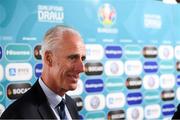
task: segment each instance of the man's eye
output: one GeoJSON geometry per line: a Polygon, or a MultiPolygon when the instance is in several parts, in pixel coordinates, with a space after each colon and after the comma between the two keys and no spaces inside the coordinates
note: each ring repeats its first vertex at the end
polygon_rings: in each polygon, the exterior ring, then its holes
{"type": "Polygon", "coordinates": [[[70,56],[69,59],[71,60],[75,60],[77,58],[74,56],[70,56]]]}
{"type": "Polygon", "coordinates": [[[85,61],[86,57],[84,56],[80,58],[82,59],[80,60],[85,61]]]}

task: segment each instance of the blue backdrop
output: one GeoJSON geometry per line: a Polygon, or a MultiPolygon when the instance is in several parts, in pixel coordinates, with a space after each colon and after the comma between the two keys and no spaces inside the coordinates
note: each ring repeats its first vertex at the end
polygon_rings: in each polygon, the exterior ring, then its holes
{"type": "Polygon", "coordinates": [[[117,119],[121,118],[132,119],[167,119],[172,117],[180,100],[180,20],[180,5],[171,5],[165,4],[159,1],[147,0],[67,0],[0,0],[0,113],[11,103],[18,98],[29,89],[41,74],[42,65],[40,52],[41,48],[41,42],[45,33],[49,28],[58,24],[63,24],[71,26],[78,30],[82,35],[86,44],[87,52],[87,60],[85,64],[87,72],[83,73],[79,81],[77,90],[68,92],[74,99],[78,106],[79,111],[83,119],[117,119]]]}

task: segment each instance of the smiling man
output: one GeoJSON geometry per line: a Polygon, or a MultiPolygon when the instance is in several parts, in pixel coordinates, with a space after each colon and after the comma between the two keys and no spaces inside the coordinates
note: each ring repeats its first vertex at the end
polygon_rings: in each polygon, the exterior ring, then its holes
{"type": "Polygon", "coordinates": [[[41,78],[39,78],[29,91],[25,93],[22,97],[9,106],[4,112],[0,118],[7,119],[11,118],[18,119],[69,119],[67,120],[75,119],[79,119],[79,115],[78,113],[76,104],[70,96],[66,95],[66,92],[70,90],[75,90],[77,87],[77,81],[78,83],[80,73],[84,72],[85,68],[83,62],[85,59],[85,46],[83,42],[82,38],[78,32],[70,27],[60,25],[52,28],[45,33],[44,41],[42,45],[42,61],[43,65],[42,74],[41,78]]]}

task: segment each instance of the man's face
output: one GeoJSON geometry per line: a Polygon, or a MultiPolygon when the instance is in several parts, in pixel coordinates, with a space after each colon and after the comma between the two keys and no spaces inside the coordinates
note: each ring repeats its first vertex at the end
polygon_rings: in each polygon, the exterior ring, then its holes
{"type": "Polygon", "coordinates": [[[52,79],[53,89],[55,86],[56,90],[57,91],[62,90],[66,91],[70,90],[74,90],[76,89],[78,80],[80,76],[78,75],[82,72],[84,72],[85,68],[83,62],[85,58],[85,46],[84,44],[78,36],[76,35],[70,34],[72,35],[66,34],[64,36],[65,40],[61,42],[58,42],[59,46],[53,54],[53,62],[50,73],[51,73],[52,79]]]}

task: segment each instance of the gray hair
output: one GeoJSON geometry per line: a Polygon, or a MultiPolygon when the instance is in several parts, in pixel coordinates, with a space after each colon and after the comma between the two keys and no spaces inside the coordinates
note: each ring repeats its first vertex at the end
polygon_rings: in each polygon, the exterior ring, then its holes
{"type": "Polygon", "coordinates": [[[79,32],[72,28],[67,26],[62,25],[58,25],[52,28],[47,31],[44,37],[44,42],[43,40],[41,52],[42,58],[43,58],[45,51],[49,51],[54,50],[57,48],[57,41],[61,40],[59,41],[63,40],[64,33],[69,32],[67,33],[71,33],[77,35],[82,39],[82,38],[79,32]]]}

